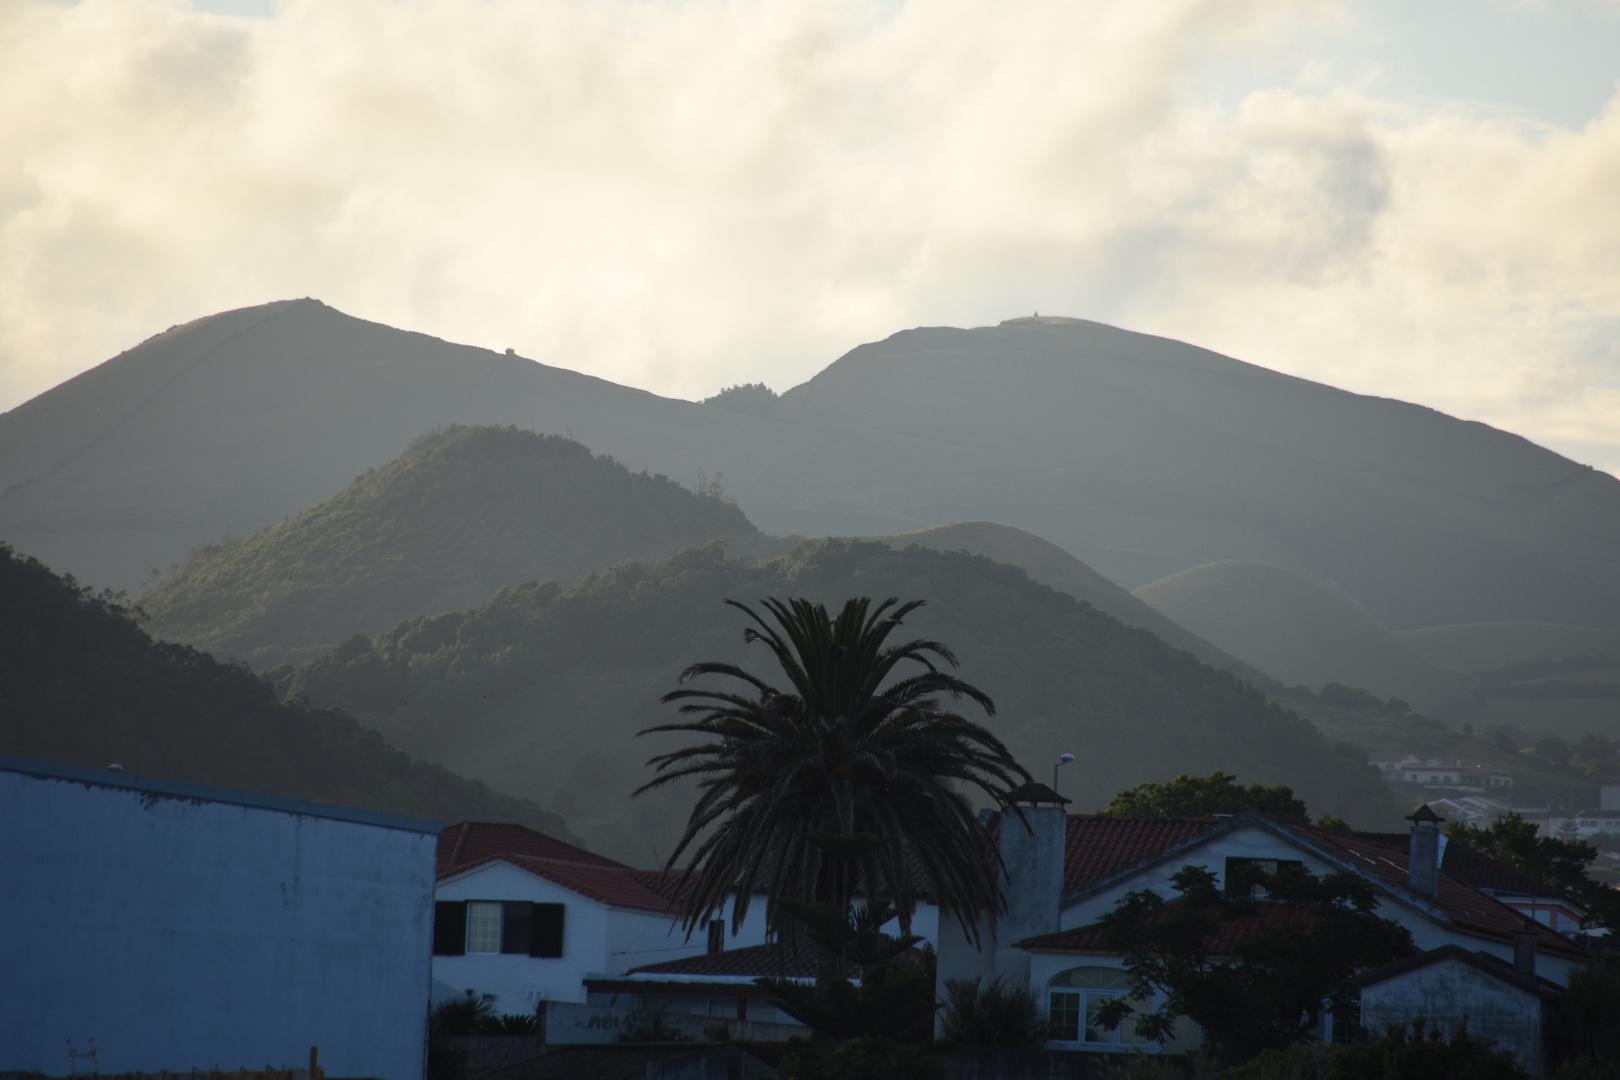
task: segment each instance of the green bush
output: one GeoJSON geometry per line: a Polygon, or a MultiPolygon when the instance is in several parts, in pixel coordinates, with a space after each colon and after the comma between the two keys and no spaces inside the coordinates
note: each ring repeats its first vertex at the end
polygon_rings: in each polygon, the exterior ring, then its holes
{"type": "Polygon", "coordinates": [[[1493,1040],[1470,1035],[1464,1023],[1447,1037],[1437,1025],[1426,1028],[1423,1016],[1413,1020],[1411,1029],[1391,1027],[1384,1036],[1359,1043],[1333,1047],[1324,1080],[1528,1080],[1528,1074],[1509,1051],[1496,1048],[1493,1040]]]}
{"type": "Polygon", "coordinates": [[[778,1070],[779,1080],[946,1080],[944,1057],[928,1046],[900,1043],[873,1037],[863,1037],[844,1041],[829,1053],[809,1043],[795,1043],[783,1057],[778,1070]]]}
{"type": "Polygon", "coordinates": [[[998,977],[984,987],[978,977],[971,979],[947,979],[943,1021],[943,1036],[946,1043],[965,1046],[1021,1047],[1039,1045],[1047,1038],[1047,1024],[1041,1013],[1038,1001],[1027,984],[998,977]]]}

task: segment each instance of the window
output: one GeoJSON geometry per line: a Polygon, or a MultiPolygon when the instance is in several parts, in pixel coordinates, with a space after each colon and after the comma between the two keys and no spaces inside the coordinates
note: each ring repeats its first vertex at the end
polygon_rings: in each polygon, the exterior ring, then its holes
{"type": "Polygon", "coordinates": [[[1267,897],[1263,882],[1284,867],[1302,867],[1303,863],[1298,860],[1285,860],[1230,857],[1225,860],[1225,891],[1228,896],[1247,896],[1259,899],[1267,897]]]}
{"type": "Polygon", "coordinates": [[[1084,967],[1064,972],[1049,983],[1049,1035],[1053,1040],[1104,1045],[1139,1045],[1148,1041],[1135,1033],[1135,1020],[1128,1016],[1117,1029],[1105,1029],[1097,1024],[1097,1014],[1106,1003],[1126,995],[1130,986],[1128,977],[1123,970],[1097,967],[1084,967]]]}
{"type": "Polygon", "coordinates": [[[559,959],[563,954],[564,905],[556,903],[481,901],[441,901],[435,904],[433,955],[502,954],[559,959]]]}
{"type": "Polygon", "coordinates": [[[725,922],[722,918],[708,921],[708,932],[707,953],[713,955],[721,953],[724,948],[725,922]]]}
{"type": "Polygon", "coordinates": [[[1052,1039],[1064,1041],[1078,1041],[1081,994],[1077,992],[1054,990],[1050,992],[1049,1005],[1049,1032],[1052,1039]]]}
{"type": "Polygon", "coordinates": [[[493,902],[468,902],[466,920],[466,954],[482,954],[499,953],[501,949],[502,904],[493,902]]]}

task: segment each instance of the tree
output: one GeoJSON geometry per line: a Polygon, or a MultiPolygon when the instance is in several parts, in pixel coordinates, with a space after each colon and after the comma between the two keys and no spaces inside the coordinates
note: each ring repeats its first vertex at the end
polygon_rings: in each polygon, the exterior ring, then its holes
{"type": "MultiPolygon", "coordinates": [[[[961,788],[976,787],[999,805],[1029,775],[990,731],[941,705],[941,697],[967,698],[992,715],[995,705],[985,693],[940,668],[958,663],[945,644],[918,639],[891,646],[887,639],[923,601],[870,603],[864,598],[848,600],[836,618],[808,599],[763,601],[775,625],[746,605],[727,599],[750,619],[743,641],[766,645],[787,684],[785,690],[733,664],[705,662],[687,667],[680,681],[716,675],[746,684],[748,691],[680,689],[663,696],[666,703],[680,701],[683,720],[643,731],[697,735],[699,742],[649,760],[659,775],[637,793],[695,777],[701,793],[665,869],[692,853],[683,877],[683,925],[689,932],[722,910],[733,894],[732,924],[739,927],[757,890],[773,900],[773,917],[813,923],[847,922],[858,883],[869,898],[893,898],[903,933],[909,933],[916,892],[907,861],[913,859],[941,907],[950,909],[971,936],[977,913],[1001,911],[996,855],[961,788]]],[[[818,985],[843,980],[842,958],[828,955],[818,971],[818,985]]]]}
{"type": "Polygon", "coordinates": [[[1308,824],[1310,820],[1306,805],[1285,785],[1266,787],[1255,783],[1246,788],[1237,783],[1236,777],[1218,770],[1206,777],[1190,777],[1184,774],[1169,783],[1144,783],[1115,795],[1103,810],[1104,814],[1123,817],[1167,818],[1178,817],[1205,817],[1217,814],[1234,814],[1256,808],[1281,820],[1308,824]]]}
{"type": "MultiPolygon", "coordinates": [[[[1397,922],[1376,916],[1377,895],[1371,882],[1343,870],[1320,879],[1298,866],[1283,866],[1274,874],[1257,876],[1267,892],[1264,902],[1225,894],[1217,887],[1215,875],[1204,867],[1188,865],[1170,879],[1180,898],[1169,901],[1149,889],[1128,893],[1100,920],[1108,946],[1121,954],[1132,981],[1131,996],[1139,1003],[1163,995],[1157,1010],[1135,1009],[1136,1033],[1146,1038],[1168,1040],[1177,1016],[1187,1016],[1203,1027],[1207,1041],[1222,1055],[1244,1059],[1309,1038],[1319,1027],[1323,1002],[1339,994],[1346,981],[1360,971],[1412,953],[1411,934],[1397,922]]],[[[1131,1002],[1121,997],[1103,1007],[1099,1023],[1114,1028],[1134,1012],[1131,1002]]]]}
{"type": "Polygon", "coordinates": [[[1588,926],[1620,927],[1620,894],[1590,879],[1586,868],[1598,857],[1598,848],[1589,843],[1568,838],[1538,836],[1536,824],[1511,813],[1483,828],[1458,822],[1446,826],[1447,839],[1482,852],[1540,883],[1551,893],[1567,897],[1588,910],[1588,926]]]}

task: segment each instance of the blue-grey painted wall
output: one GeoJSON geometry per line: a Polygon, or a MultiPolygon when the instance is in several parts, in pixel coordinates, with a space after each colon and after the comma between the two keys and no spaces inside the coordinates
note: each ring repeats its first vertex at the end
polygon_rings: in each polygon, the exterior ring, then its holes
{"type": "Polygon", "coordinates": [[[1542,1004],[1539,997],[1457,960],[1441,960],[1363,988],[1361,998],[1361,1024],[1372,1033],[1381,1033],[1391,1026],[1405,1026],[1421,1015],[1427,1027],[1437,1025],[1447,1034],[1465,1023],[1470,1034],[1490,1037],[1501,1047],[1511,1050],[1532,1075],[1543,1075],[1542,1004]]]}
{"type": "Polygon", "coordinates": [[[424,1070],[424,1027],[429,996],[436,823],[12,759],[0,759],[0,1071],[68,1072],[67,1039],[82,1049],[95,1038],[101,1073],[306,1065],[312,1044],[329,1075],[421,1080],[424,1070]]]}

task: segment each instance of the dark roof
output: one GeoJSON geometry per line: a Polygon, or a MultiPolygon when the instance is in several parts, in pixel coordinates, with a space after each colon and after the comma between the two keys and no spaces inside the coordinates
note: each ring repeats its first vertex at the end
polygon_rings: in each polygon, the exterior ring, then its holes
{"type": "Polygon", "coordinates": [[[1049,786],[1036,782],[1029,782],[1009,792],[1006,797],[1008,803],[1049,803],[1059,805],[1067,804],[1073,801],[1062,796],[1049,786]]]}
{"type": "MultiPolygon", "coordinates": [[[[677,959],[635,968],[630,971],[630,975],[653,975],[687,979],[744,978],[773,977],[808,980],[816,978],[817,958],[815,946],[806,939],[796,943],[784,944],[772,943],[677,959]]],[[[847,975],[852,980],[860,979],[860,969],[851,963],[847,975]]]]}
{"type": "Polygon", "coordinates": [[[1533,977],[1520,971],[1512,964],[1489,953],[1468,950],[1454,944],[1448,944],[1362,974],[1349,984],[1354,987],[1367,987],[1440,961],[1453,960],[1467,964],[1501,981],[1544,999],[1553,1000],[1561,996],[1563,989],[1557,984],[1541,976],[1533,977]]]}
{"type": "MultiPolygon", "coordinates": [[[[1244,941],[1260,932],[1289,927],[1306,929],[1321,921],[1308,906],[1282,903],[1256,902],[1249,911],[1240,917],[1222,922],[1214,935],[1205,942],[1210,956],[1221,958],[1233,956],[1244,941]]],[[[1035,952],[1114,954],[1118,951],[1105,944],[1103,927],[1093,924],[1029,938],[1015,943],[1015,947],[1035,952]]]]}
{"type": "Polygon", "coordinates": [[[490,823],[463,823],[446,828],[440,835],[438,849],[438,880],[444,880],[493,861],[502,861],[546,879],[582,895],[616,907],[673,914],[673,900],[649,888],[649,875],[656,879],[656,872],[640,871],[522,826],[490,823]]]}
{"type": "Polygon", "coordinates": [[[169,799],[227,804],[303,816],[322,818],[397,830],[429,834],[440,831],[442,826],[436,821],[362,809],[338,806],[251,792],[148,777],[120,770],[94,769],[24,758],[0,756],[0,771],[12,772],[44,780],[63,781],[78,785],[136,792],[144,799],[158,800],[169,799]]]}

